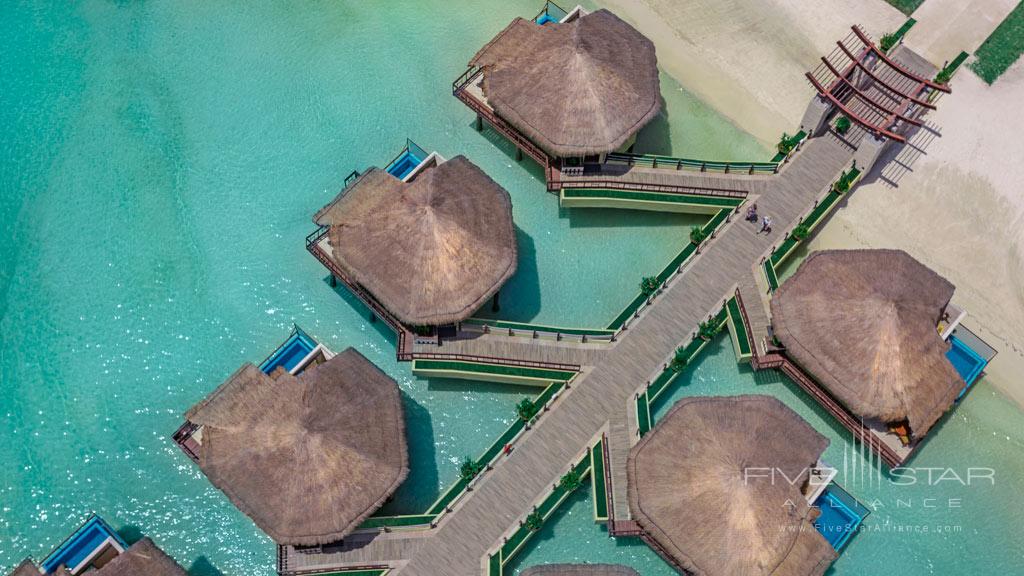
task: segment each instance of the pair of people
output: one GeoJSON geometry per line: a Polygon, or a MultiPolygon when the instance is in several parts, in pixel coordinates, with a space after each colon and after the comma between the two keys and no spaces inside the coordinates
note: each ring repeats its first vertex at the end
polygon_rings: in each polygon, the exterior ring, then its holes
{"type": "MultiPolygon", "coordinates": [[[[755,223],[758,221],[757,204],[755,203],[747,208],[746,217],[747,221],[755,223]]],[[[768,216],[764,216],[761,221],[762,223],[762,227],[758,233],[764,232],[771,233],[772,220],[768,216]]]]}

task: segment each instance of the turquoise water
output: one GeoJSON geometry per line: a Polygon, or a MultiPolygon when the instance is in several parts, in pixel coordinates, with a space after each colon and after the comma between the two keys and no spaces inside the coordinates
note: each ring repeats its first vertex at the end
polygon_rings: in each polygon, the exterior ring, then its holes
{"type": "MultiPolygon", "coordinates": [[[[747,365],[738,365],[727,334],[713,341],[675,387],[654,406],[654,418],[663,417],[674,401],[686,396],[764,394],[781,399],[832,441],[822,458],[840,470],[837,482],[872,511],[828,574],[1007,574],[1024,574],[1024,536],[1017,528],[1024,524],[1024,509],[1019,498],[1024,468],[1024,416],[981,379],[950,416],[941,422],[911,461],[917,483],[910,485],[910,474],[877,476],[878,470],[837,423],[793,383],[776,372],[753,373],[747,365]],[[976,480],[965,485],[955,478],[965,479],[974,467],[976,480]],[[981,479],[987,468],[994,470],[994,483],[981,479]],[[928,468],[935,468],[929,483],[928,468]]],[[[593,523],[589,493],[578,494],[528,546],[524,555],[514,561],[515,570],[542,563],[578,561],[618,562],[633,565],[645,576],[675,575],[656,555],[629,538],[607,539],[605,529],[593,523]]]]}
{"type": "MultiPolygon", "coordinates": [[[[224,574],[272,575],[273,545],[168,441],[183,413],[244,361],[259,362],[287,336],[294,321],[335,350],[354,345],[399,381],[405,397],[413,472],[389,510],[418,512],[455,478],[459,458],[480,452],[510,423],[523,390],[477,383],[420,380],[394,360],[392,336],[346,293],[327,286],[323,268],[303,250],[312,212],[331,199],[350,170],[391,160],[408,138],[448,156],[465,153],[511,192],[521,249],[519,272],[502,294],[503,314],[515,319],[602,326],[631,298],[640,277],[661,269],[685,240],[693,217],[593,210],[559,211],[555,197],[544,192],[537,167],[513,161],[513,149],[491,132],[476,133],[468,110],[450,95],[450,85],[474,51],[516,15],[532,16],[540,7],[531,2],[417,2],[389,11],[377,3],[115,2],[88,0],[74,3],[7,2],[1,7],[0,68],[5,76],[0,102],[0,303],[0,572],[30,554],[40,558],[95,510],[124,532],[149,534],[181,563],[205,574],[211,564],[224,574]]],[[[764,157],[767,152],[677,87],[665,85],[672,129],[648,136],[666,151],[729,159],[764,157]]]]}

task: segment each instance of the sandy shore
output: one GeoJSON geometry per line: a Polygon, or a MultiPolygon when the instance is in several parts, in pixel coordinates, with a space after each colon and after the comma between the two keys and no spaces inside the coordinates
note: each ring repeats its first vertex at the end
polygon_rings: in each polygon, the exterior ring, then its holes
{"type": "MultiPolygon", "coordinates": [[[[919,154],[909,149],[879,174],[870,175],[810,244],[811,249],[845,247],[901,247],[951,280],[957,287],[955,300],[969,309],[966,324],[1001,352],[988,369],[986,380],[1024,409],[1024,200],[1024,119],[1016,103],[1024,102],[1024,62],[1020,61],[991,88],[965,68],[952,80],[953,94],[943,98],[929,118],[942,135],[922,144],[919,154]]],[[[756,137],[772,145],[783,131],[794,131],[812,92],[803,75],[846,34],[851,23],[861,23],[875,38],[898,27],[906,17],[882,1],[750,0],[700,0],[689,2],[666,0],[606,0],[600,3],[634,24],[657,44],[660,65],[683,85],[756,137]]]]}
{"type": "Polygon", "coordinates": [[[661,67],[697,96],[767,145],[774,146],[783,132],[795,133],[813,89],[803,74],[818,65],[820,57],[833,50],[836,41],[846,36],[852,24],[858,23],[876,38],[899,27],[907,17],[883,1],[744,0],[598,0],[600,4],[634,25],[655,43],[661,67]]]}

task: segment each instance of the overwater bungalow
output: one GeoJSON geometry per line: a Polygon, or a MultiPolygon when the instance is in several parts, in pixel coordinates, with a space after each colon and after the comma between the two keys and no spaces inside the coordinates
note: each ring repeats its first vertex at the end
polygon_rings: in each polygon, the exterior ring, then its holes
{"type": "Polygon", "coordinates": [[[439,337],[456,332],[456,326],[490,301],[496,308],[500,287],[516,272],[517,248],[510,194],[465,157],[457,156],[449,160],[439,159],[419,170],[412,178],[400,179],[386,170],[371,168],[353,180],[332,202],[316,213],[314,219],[321,229],[308,243],[310,251],[372,309],[401,335],[412,331],[424,337],[439,337]]]}
{"type": "Polygon", "coordinates": [[[945,279],[901,250],[829,250],[812,253],[774,295],[771,304],[773,334],[786,358],[796,364],[813,382],[851,414],[881,443],[872,443],[891,466],[902,463],[973,382],[994,353],[960,324],[965,313],[950,302],[956,288],[945,279]]]}
{"type": "Polygon", "coordinates": [[[478,129],[484,120],[512,141],[519,153],[527,153],[543,166],[565,166],[567,170],[587,164],[603,162],[608,153],[631,149],[638,131],[660,112],[662,104],[654,44],[634,28],[606,9],[588,12],[578,7],[567,13],[549,2],[545,10],[533,20],[517,18],[474,55],[469,70],[452,86],[456,96],[478,113],[478,129]]]}
{"type": "Polygon", "coordinates": [[[520,576],[639,576],[639,573],[631,568],[619,565],[601,564],[550,564],[532,567],[522,572],[520,576]]]}
{"type": "Polygon", "coordinates": [[[65,576],[76,576],[87,573],[94,576],[187,576],[187,572],[148,538],[144,538],[130,545],[99,516],[93,515],[55,549],[39,564],[28,558],[21,562],[9,576],[38,576],[42,575],[65,576]]]}
{"type": "Polygon", "coordinates": [[[829,441],[776,398],[752,395],[731,397],[684,397],[630,452],[627,468],[629,504],[633,519],[639,524],[644,539],[669,562],[691,574],[706,576],[762,575],[789,576],[821,576],[837,556],[837,549],[824,534],[834,526],[815,526],[822,512],[816,505],[829,476],[821,473],[820,457],[829,441]]]}
{"type": "MultiPolygon", "coordinates": [[[[268,374],[247,363],[205,399],[186,413],[189,450],[208,479],[278,544],[315,547],[340,541],[387,500],[408,475],[408,461],[402,403],[397,383],[351,347],[294,375],[281,367],[268,374]]],[[[181,445],[186,437],[175,435],[181,445]]]]}

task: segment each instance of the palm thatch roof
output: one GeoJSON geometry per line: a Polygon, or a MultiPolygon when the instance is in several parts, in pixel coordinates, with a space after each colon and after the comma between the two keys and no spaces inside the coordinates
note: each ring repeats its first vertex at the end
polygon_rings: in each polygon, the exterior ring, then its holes
{"type": "Polygon", "coordinates": [[[936,327],[955,290],[952,284],[901,250],[831,250],[812,253],[780,288],[771,300],[773,330],[792,358],[845,406],[861,417],[895,423],[907,420],[915,438],[922,438],[955,400],[965,383],[945,356],[949,345],[941,339],[936,327]]]}
{"type": "MultiPolygon", "coordinates": [[[[143,538],[115,557],[100,569],[88,573],[97,576],[188,576],[187,572],[148,538],[143,538]]],[[[40,576],[41,571],[30,559],[26,559],[8,576],[40,576]]],[[[61,565],[51,576],[71,576],[71,572],[61,565]]]]}
{"type": "Polygon", "coordinates": [[[384,503],[407,476],[408,464],[402,403],[397,383],[351,347],[326,362],[307,369],[297,377],[284,373],[273,379],[247,363],[212,394],[185,414],[189,421],[202,426],[198,464],[213,484],[225,493],[237,507],[279,544],[316,545],[339,541],[384,503]]]}
{"type": "Polygon", "coordinates": [[[188,576],[187,572],[148,538],[143,538],[131,546],[100,569],[95,572],[96,576],[188,576]]]}
{"type": "Polygon", "coordinates": [[[448,324],[466,319],[490,299],[516,270],[517,249],[510,196],[503,188],[462,155],[421,172],[411,183],[404,183],[382,170],[374,168],[366,172],[333,202],[316,214],[315,222],[330,226],[329,235],[334,259],[341,268],[368,291],[403,323],[414,326],[448,324]]]}
{"type": "Polygon", "coordinates": [[[662,106],[655,48],[652,42],[631,26],[607,10],[601,9],[564,24],[539,25],[519,17],[476,54],[469,64],[484,67],[483,90],[489,104],[498,114],[553,157],[574,157],[615,151],[658,114],[662,106]]]}
{"type": "Polygon", "coordinates": [[[666,417],[631,450],[628,462],[628,495],[632,516],[648,534],[687,571],[700,576],[808,576],[821,576],[836,557],[835,551],[812,525],[818,511],[808,505],[802,490],[811,469],[829,442],[776,398],[751,395],[732,397],[690,397],[679,401],[666,417]]]}
{"type": "Polygon", "coordinates": [[[638,572],[628,567],[618,565],[602,564],[551,564],[532,567],[522,572],[521,576],[639,576],[638,572]]]}

